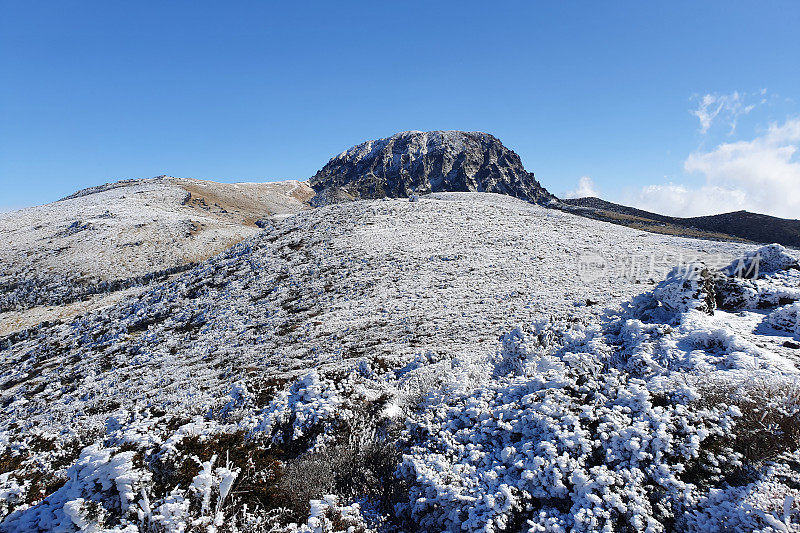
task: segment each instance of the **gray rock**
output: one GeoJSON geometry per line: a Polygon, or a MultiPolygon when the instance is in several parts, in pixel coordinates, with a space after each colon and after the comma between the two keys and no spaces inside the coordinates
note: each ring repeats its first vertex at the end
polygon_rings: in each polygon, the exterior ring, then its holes
{"type": "Polygon", "coordinates": [[[730,277],[723,275],[717,275],[715,281],[716,300],[718,308],[729,311],[734,311],[758,307],[760,299],[760,293],[757,284],[753,281],[748,279],[737,277],[730,277]]]}
{"type": "Polygon", "coordinates": [[[672,312],[683,313],[693,309],[712,315],[716,307],[715,296],[714,275],[702,264],[698,263],[675,268],[668,274],[667,278],[653,290],[653,296],[662,306],[672,312]]]}
{"type": "Polygon", "coordinates": [[[507,148],[494,136],[482,132],[437,131],[428,132],[410,131],[396,134],[387,138],[362,143],[333,158],[309,182],[318,195],[314,203],[323,205],[331,200],[394,197],[404,197],[432,192],[490,192],[510,195],[530,202],[545,203],[555,198],[539,184],[533,174],[525,170],[518,155],[507,148]]]}

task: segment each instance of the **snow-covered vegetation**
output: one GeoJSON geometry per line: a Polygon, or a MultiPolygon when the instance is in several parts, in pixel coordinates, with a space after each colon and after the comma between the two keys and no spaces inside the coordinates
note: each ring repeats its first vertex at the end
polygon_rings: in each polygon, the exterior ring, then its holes
{"type": "Polygon", "coordinates": [[[21,310],[43,305],[60,305],[82,299],[93,294],[110,292],[160,279],[220,252],[259,231],[257,222],[303,210],[313,192],[306,184],[297,181],[225,184],[199,180],[161,177],[152,179],[130,180],[91,188],[51,204],[0,214],[0,311],[21,310]]]}
{"type": "Polygon", "coordinates": [[[800,275],[794,254],[776,246],[761,252],[772,259],[755,277],[741,278],[727,265],[755,258],[756,247],[648,234],[489,194],[439,193],[409,200],[380,200],[331,205],[278,221],[226,251],[107,308],[67,320],[47,322],[0,338],[0,531],[126,531],[795,531],[800,527],[800,387],[798,381],[800,275]]]}

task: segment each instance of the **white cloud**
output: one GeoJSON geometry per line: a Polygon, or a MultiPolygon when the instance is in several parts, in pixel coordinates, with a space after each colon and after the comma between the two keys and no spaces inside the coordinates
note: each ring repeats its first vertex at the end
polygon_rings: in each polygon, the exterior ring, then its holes
{"type": "MultiPolygon", "coordinates": [[[[718,118],[726,120],[730,128],[729,134],[734,134],[739,117],[748,113],[754,109],[755,105],[745,105],[746,94],[736,92],[729,94],[706,94],[699,98],[698,108],[690,112],[700,120],[700,132],[705,135],[711,127],[714,121],[718,118]]],[[[766,88],[761,91],[762,95],[766,94],[766,88]]]]}
{"type": "Polygon", "coordinates": [[[565,193],[565,198],[599,197],[599,193],[596,189],[592,179],[588,176],[584,176],[579,179],[578,187],[575,189],[565,193]]]}
{"type": "Polygon", "coordinates": [[[642,188],[630,202],[636,207],[661,214],[686,217],[713,214],[740,210],[746,208],[747,193],[740,190],[707,185],[696,188],[690,188],[680,184],[669,183],[660,185],[650,185],[642,188]]]}
{"type": "Polygon", "coordinates": [[[800,118],[787,120],[783,125],[772,124],[765,133],[749,141],[740,141],[720,144],[711,151],[691,153],[684,163],[686,172],[703,174],[706,183],[700,187],[692,188],[677,184],[651,185],[643,188],[629,201],[638,207],[670,215],[681,216],[693,216],[733,211],[744,209],[786,218],[800,218],[800,163],[794,158],[800,149],[800,118]]]}

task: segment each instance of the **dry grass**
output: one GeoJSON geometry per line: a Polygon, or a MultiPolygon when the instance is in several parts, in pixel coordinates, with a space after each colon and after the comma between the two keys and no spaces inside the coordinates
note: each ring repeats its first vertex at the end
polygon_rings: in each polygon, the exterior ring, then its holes
{"type": "MultiPolygon", "coordinates": [[[[292,191],[279,192],[280,184],[269,183],[257,184],[229,184],[209,182],[205,183],[177,179],[176,183],[189,194],[183,204],[225,222],[256,227],[255,221],[284,210],[272,204],[281,196],[302,203],[308,202],[314,195],[313,190],[302,184],[292,191]]],[[[298,206],[296,210],[302,209],[298,206]]]]}
{"type": "Polygon", "coordinates": [[[773,460],[785,452],[793,452],[800,447],[800,384],[793,381],[768,381],[762,379],[733,384],[709,380],[700,385],[701,401],[705,406],[714,406],[727,405],[736,407],[742,414],[728,440],[732,449],[742,455],[746,463],[753,466],[758,466],[766,461],[773,460]]]}
{"type": "Polygon", "coordinates": [[[738,242],[748,242],[748,240],[722,233],[709,231],[667,223],[664,223],[641,217],[608,211],[603,210],[599,210],[594,213],[594,218],[648,232],[668,235],[697,238],[738,242]]]}
{"type": "MultiPolygon", "coordinates": [[[[334,494],[346,501],[369,500],[379,505],[386,514],[393,514],[393,505],[407,498],[407,487],[393,475],[401,460],[401,454],[396,445],[399,427],[388,427],[386,421],[379,416],[387,398],[381,398],[375,401],[363,402],[354,419],[342,422],[335,432],[335,441],[320,451],[308,451],[316,436],[313,431],[300,441],[289,441],[281,446],[265,438],[242,431],[204,436],[188,436],[176,445],[177,452],[143,458],[143,464],[153,475],[158,497],[164,495],[175,486],[188,487],[201,468],[195,458],[205,461],[214,455],[229,462],[240,471],[226,504],[227,514],[232,520],[249,519],[242,511],[246,507],[249,518],[255,513],[269,523],[278,526],[307,520],[310,509],[310,500],[322,499],[325,495],[334,494]]],[[[346,524],[342,516],[327,516],[332,522],[346,524]]]]}

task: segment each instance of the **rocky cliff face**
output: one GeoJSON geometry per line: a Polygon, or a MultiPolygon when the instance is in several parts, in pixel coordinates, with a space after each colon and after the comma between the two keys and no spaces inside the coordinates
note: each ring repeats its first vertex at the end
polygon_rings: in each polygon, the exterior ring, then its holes
{"type": "Polygon", "coordinates": [[[500,193],[539,203],[553,198],[523,166],[518,155],[507,148],[494,136],[482,132],[436,131],[429,132],[409,131],[360,144],[331,159],[309,182],[317,193],[317,203],[328,203],[356,198],[408,197],[413,193],[471,191],[500,193]]]}

